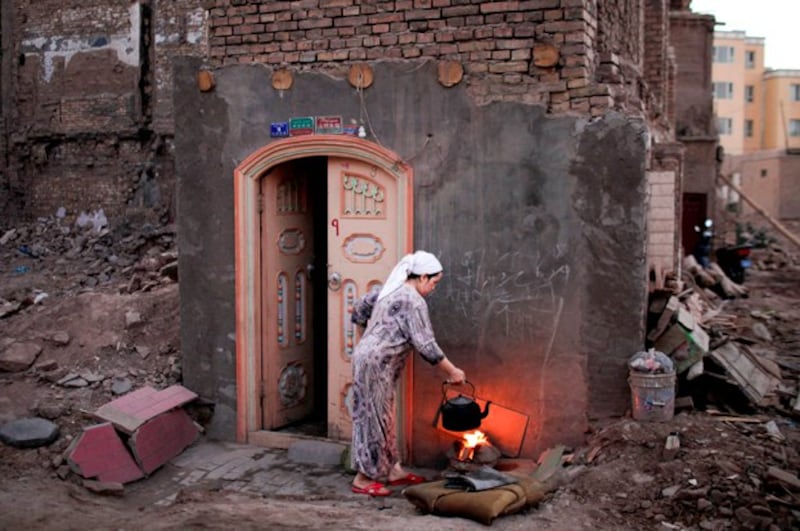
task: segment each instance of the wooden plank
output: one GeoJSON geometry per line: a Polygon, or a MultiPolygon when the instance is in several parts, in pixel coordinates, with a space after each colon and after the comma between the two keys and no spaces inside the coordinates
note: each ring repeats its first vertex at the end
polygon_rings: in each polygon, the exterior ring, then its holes
{"type": "Polygon", "coordinates": [[[672,296],[667,301],[665,308],[663,309],[655,326],[650,332],[647,337],[650,341],[655,341],[658,337],[662,335],[667,328],[671,324],[674,313],[680,309],[680,300],[676,297],[672,296]]]}
{"type": "Polygon", "coordinates": [[[760,214],[771,224],[788,239],[793,243],[800,248],[800,239],[790,231],[782,224],[777,220],[767,213],[764,209],[748,196],[728,178],[722,174],[718,174],[718,177],[727,185],[740,195],[754,210],[760,214]]]}
{"type": "Polygon", "coordinates": [[[777,388],[780,382],[760,365],[749,357],[746,352],[740,349],[733,342],[728,342],[709,352],[710,356],[725,369],[727,374],[734,380],[736,384],[755,405],[760,405],[766,396],[777,388]]]}

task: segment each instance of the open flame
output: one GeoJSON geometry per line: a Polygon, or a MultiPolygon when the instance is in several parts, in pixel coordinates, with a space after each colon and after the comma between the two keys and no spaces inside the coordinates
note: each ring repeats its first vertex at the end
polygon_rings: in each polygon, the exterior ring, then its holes
{"type": "Polygon", "coordinates": [[[484,433],[478,430],[468,433],[463,434],[464,441],[464,448],[474,449],[479,445],[488,443],[488,439],[484,433]]]}

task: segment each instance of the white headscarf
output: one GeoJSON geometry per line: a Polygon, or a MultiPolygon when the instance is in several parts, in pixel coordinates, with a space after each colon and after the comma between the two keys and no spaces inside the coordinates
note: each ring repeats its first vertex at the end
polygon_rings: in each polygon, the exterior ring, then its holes
{"type": "Polygon", "coordinates": [[[432,275],[441,272],[443,268],[440,262],[433,254],[423,251],[416,251],[415,253],[406,255],[394,268],[387,279],[378,296],[378,300],[392,293],[398,289],[405,283],[408,278],[409,274],[422,275],[432,275]]]}

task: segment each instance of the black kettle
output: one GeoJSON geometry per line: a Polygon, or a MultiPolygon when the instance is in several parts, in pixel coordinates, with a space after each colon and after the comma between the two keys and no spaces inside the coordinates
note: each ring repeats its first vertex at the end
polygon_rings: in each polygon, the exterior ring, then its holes
{"type": "MultiPolygon", "coordinates": [[[[444,382],[442,386],[442,391],[443,397],[440,409],[442,417],[442,426],[446,429],[452,431],[464,431],[477,429],[481,424],[481,420],[488,415],[491,402],[487,402],[482,413],[480,407],[473,399],[460,394],[456,397],[447,400],[446,389],[448,382],[444,382]]],[[[464,382],[472,387],[472,394],[474,397],[474,385],[468,381],[464,382]]]]}

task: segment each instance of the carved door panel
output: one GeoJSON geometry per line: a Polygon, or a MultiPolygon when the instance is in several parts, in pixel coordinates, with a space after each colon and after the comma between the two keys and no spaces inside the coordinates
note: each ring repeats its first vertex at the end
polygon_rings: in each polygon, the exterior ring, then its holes
{"type": "Polygon", "coordinates": [[[358,338],[358,329],[349,321],[353,303],[373,286],[381,284],[399,259],[398,250],[406,248],[407,229],[405,209],[402,204],[405,199],[399,192],[398,181],[390,174],[369,163],[350,159],[330,157],[328,161],[328,312],[329,322],[328,355],[328,438],[344,440],[351,438],[352,426],[350,414],[350,390],[352,379],[351,353],[358,338]]]}
{"type": "Polygon", "coordinates": [[[314,404],[314,372],[313,295],[309,275],[314,253],[312,205],[308,187],[313,178],[302,165],[290,162],[275,167],[261,182],[261,238],[262,332],[262,409],[264,429],[276,429],[308,416],[312,412],[314,404]]]}

